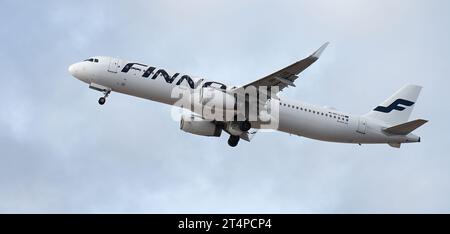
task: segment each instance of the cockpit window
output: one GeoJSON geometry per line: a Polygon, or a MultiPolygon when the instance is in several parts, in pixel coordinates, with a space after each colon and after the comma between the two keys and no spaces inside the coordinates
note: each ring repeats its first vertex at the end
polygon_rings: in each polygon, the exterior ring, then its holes
{"type": "Polygon", "coordinates": [[[90,58],[83,61],[92,62],[98,63],[99,61],[99,59],[90,58]]]}

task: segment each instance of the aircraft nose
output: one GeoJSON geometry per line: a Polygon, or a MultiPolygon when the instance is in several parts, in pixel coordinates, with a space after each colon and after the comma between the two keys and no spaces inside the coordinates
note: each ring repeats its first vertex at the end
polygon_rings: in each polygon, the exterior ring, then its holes
{"type": "Polygon", "coordinates": [[[69,73],[73,76],[75,75],[75,64],[71,64],[73,65],[70,65],[68,69],[69,73]]]}

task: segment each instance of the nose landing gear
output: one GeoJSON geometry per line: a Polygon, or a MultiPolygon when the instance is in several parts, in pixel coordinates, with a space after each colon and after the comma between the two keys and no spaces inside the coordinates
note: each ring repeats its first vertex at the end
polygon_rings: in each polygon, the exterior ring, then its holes
{"type": "Polygon", "coordinates": [[[111,92],[111,90],[106,90],[108,91],[104,91],[104,97],[101,97],[98,101],[98,102],[100,105],[104,105],[106,103],[106,99],[109,95],[111,92]]]}
{"type": "Polygon", "coordinates": [[[106,102],[106,98],[105,97],[101,97],[98,101],[98,102],[100,105],[104,105],[106,102]]]}

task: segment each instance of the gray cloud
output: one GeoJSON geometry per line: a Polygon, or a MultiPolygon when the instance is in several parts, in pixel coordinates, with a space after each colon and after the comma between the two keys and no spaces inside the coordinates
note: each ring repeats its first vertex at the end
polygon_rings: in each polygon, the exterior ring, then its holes
{"type": "Polygon", "coordinates": [[[449,3],[445,1],[382,1],[340,0],[274,2],[260,1],[75,1],[43,1],[36,3],[25,1],[1,1],[0,6],[0,59],[3,69],[0,90],[0,213],[80,213],[183,213],[219,212],[234,213],[346,213],[373,212],[380,213],[449,213],[450,176],[448,172],[450,160],[446,149],[449,113],[446,107],[450,55],[449,40],[449,3]],[[418,131],[425,142],[397,150],[384,146],[356,146],[318,142],[281,133],[260,133],[251,144],[243,143],[236,149],[229,149],[225,138],[209,139],[186,134],[178,130],[178,123],[170,120],[170,107],[114,93],[105,107],[99,107],[96,102],[100,94],[92,91],[67,73],[67,65],[93,55],[108,55],[141,61],[232,84],[242,84],[267,74],[311,53],[325,41],[333,42],[320,61],[303,74],[297,88],[287,90],[284,96],[336,107],[357,114],[365,113],[406,83],[416,83],[425,86],[412,118],[426,118],[432,121],[418,131]]]}

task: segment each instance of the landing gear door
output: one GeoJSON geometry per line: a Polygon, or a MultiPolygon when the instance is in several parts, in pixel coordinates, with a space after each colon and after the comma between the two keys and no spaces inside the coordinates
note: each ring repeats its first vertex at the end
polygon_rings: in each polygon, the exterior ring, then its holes
{"type": "Polygon", "coordinates": [[[110,58],[110,64],[109,62],[108,72],[115,73],[119,72],[118,71],[119,63],[119,59],[114,58],[110,58]]]}
{"type": "Polygon", "coordinates": [[[366,134],[367,126],[367,121],[365,119],[361,118],[359,120],[358,128],[357,132],[362,134],[366,134]]]}

